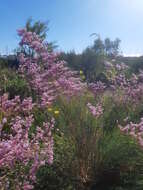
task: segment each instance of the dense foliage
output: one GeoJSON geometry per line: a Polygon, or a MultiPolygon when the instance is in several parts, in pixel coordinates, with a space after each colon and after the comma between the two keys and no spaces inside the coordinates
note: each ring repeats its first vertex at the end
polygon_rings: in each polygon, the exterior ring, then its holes
{"type": "Polygon", "coordinates": [[[81,54],[77,54],[73,51],[72,51],[68,53],[62,53],[61,56],[64,60],[66,60],[69,66],[70,67],[77,70],[82,70],[84,74],[86,79],[89,81],[93,81],[97,79],[106,81],[106,76],[105,76],[103,71],[104,69],[104,61],[107,60],[111,60],[120,55],[120,41],[118,38],[113,41],[112,41],[108,38],[107,38],[104,40],[103,40],[99,37],[96,39],[95,39],[93,44],[85,49],[81,54]]]}

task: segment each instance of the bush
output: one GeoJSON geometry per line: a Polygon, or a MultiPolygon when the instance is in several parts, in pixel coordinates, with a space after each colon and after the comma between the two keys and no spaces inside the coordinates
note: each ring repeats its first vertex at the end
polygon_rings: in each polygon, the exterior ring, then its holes
{"type": "Polygon", "coordinates": [[[5,68],[1,70],[0,71],[0,85],[1,93],[4,94],[2,93],[7,93],[9,94],[9,98],[11,99],[18,95],[19,95],[22,100],[25,97],[30,97],[28,96],[32,95],[32,91],[29,86],[27,82],[14,70],[12,69],[5,68]]]}
{"type": "Polygon", "coordinates": [[[52,115],[54,114],[54,110],[59,110],[59,115],[55,116],[57,121],[55,135],[55,158],[53,166],[47,166],[40,169],[37,175],[38,179],[38,185],[35,189],[45,190],[48,189],[52,190],[57,189],[62,190],[79,189],[83,190],[92,189],[100,190],[131,189],[141,189],[142,180],[141,180],[143,164],[142,159],[143,154],[142,151],[134,140],[121,134],[117,127],[112,128],[112,130],[108,131],[104,130],[103,125],[108,119],[104,116],[98,119],[94,118],[88,111],[86,105],[89,100],[92,100],[92,97],[79,97],[79,98],[66,101],[63,97],[55,104],[50,113],[52,115]]]}

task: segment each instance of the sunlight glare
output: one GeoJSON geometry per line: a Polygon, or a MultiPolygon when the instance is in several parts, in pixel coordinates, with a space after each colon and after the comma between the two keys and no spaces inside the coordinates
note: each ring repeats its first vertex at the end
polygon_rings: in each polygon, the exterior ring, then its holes
{"type": "Polygon", "coordinates": [[[120,0],[117,2],[121,2],[121,5],[119,6],[122,6],[126,9],[128,9],[132,11],[138,11],[136,12],[141,11],[143,11],[143,0],[120,0]]]}

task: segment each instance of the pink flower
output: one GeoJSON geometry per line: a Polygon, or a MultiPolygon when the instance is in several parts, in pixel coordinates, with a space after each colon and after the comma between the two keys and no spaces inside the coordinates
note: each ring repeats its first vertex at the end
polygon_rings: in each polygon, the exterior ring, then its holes
{"type": "Polygon", "coordinates": [[[34,188],[34,186],[29,184],[28,182],[25,182],[23,186],[23,190],[30,190],[34,188]]]}
{"type": "Polygon", "coordinates": [[[124,127],[120,126],[118,126],[121,132],[125,133],[126,134],[130,135],[137,140],[140,146],[143,146],[143,120],[142,117],[140,123],[136,124],[135,124],[131,122],[124,127]]]}
{"type": "Polygon", "coordinates": [[[103,114],[103,110],[101,106],[102,105],[97,105],[96,107],[89,103],[88,102],[87,106],[90,111],[91,112],[93,116],[97,118],[103,114]]]}
{"type": "Polygon", "coordinates": [[[7,123],[7,118],[4,117],[2,121],[3,124],[7,123]]]}

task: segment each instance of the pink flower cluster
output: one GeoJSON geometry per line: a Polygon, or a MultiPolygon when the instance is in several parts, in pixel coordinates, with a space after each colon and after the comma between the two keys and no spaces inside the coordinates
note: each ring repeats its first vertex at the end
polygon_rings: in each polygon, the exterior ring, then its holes
{"type": "Polygon", "coordinates": [[[97,105],[96,107],[94,106],[90,103],[88,103],[87,106],[92,115],[97,118],[100,117],[103,113],[103,109],[101,105],[97,105]]]}
{"type": "Polygon", "coordinates": [[[118,64],[116,64],[115,67],[118,71],[123,71],[129,68],[128,67],[126,64],[122,63],[118,64]]]}
{"type": "Polygon", "coordinates": [[[33,107],[35,106],[32,102],[32,98],[27,98],[21,101],[18,95],[13,99],[9,100],[7,94],[2,95],[4,96],[0,96],[0,167],[1,171],[0,180],[0,189],[9,189],[13,187],[13,189],[22,189],[26,190],[33,189],[33,185],[32,184],[36,182],[36,173],[39,167],[45,164],[46,161],[50,165],[53,161],[53,145],[52,130],[54,126],[54,118],[49,122],[45,122],[42,127],[34,126],[36,131],[31,132],[32,125],[34,121],[34,117],[32,113],[33,107]],[[10,176],[13,176],[11,181],[10,176]]]}
{"type": "Polygon", "coordinates": [[[142,117],[140,123],[136,124],[135,124],[131,122],[124,127],[120,126],[120,125],[118,126],[121,131],[122,132],[126,134],[128,134],[137,140],[140,146],[143,147],[143,119],[142,117]]]}
{"type": "Polygon", "coordinates": [[[113,63],[116,61],[112,60],[112,62],[106,61],[104,61],[104,65],[107,70],[109,70],[114,68],[117,70],[115,71],[121,72],[119,71],[123,71],[129,68],[126,64],[122,62],[123,63],[117,64],[119,63],[113,63]]]}
{"type": "Polygon", "coordinates": [[[121,74],[116,76],[113,80],[113,84],[114,90],[120,90],[122,92],[123,96],[123,102],[125,103],[129,103],[131,102],[136,104],[143,100],[143,86],[141,78],[141,75],[142,77],[141,73],[138,75],[133,74],[131,78],[129,79],[126,78],[125,75],[121,74]]]}
{"type": "Polygon", "coordinates": [[[115,77],[112,81],[114,86],[115,85],[117,87],[124,87],[128,86],[128,82],[124,74],[120,74],[116,76],[115,77]]]}
{"type": "Polygon", "coordinates": [[[90,90],[92,91],[95,97],[95,98],[102,93],[103,93],[106,87],[104,83],[100,81],[95,82],[97,83],[91,83],[88,85],[90,90]]]}
{"type": "Polygon", "coordinates": [[[26,55],[22,54],[20,56],[20,71],[26,76],[34,90],[38,93],[39,101],[41,106],[46,106],[50,104],[55,100],[57,96],[61,95],[65,95],[69,97],[76,94],[80,94],[80,93],[85,85],[82,83],[80,78],[78,77],[76,72],[72,71],[67,67],[66,66],[64,61],[59,61],[58,58],[58,54],[50,51],[49,53],[47,46],[47,45],[48,44],[43,41],[34,33],[26,31],[26,29],[18,30],[18,34],[21,36],[21,40],[20,45],[25,48],[28,47],[33,53],[32,55],[24,54],[26,55]]]}
{"type": "Polygon", "coordinates": [[[0,96],[0,110],[1,114],[7,117],[11,116],[15,116],[20,113],[22,113],[26,114],[31,112],[33,108],[33,106],[36,104],[32,103],[32,98],[30,97],[26,98],[21,102],[20,98],[19,96],[15,96],[15,98],[10,100],[8,98],[8,94],[4,94],[3,96],[0,96]]]}

